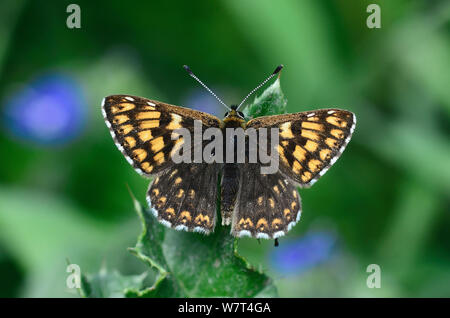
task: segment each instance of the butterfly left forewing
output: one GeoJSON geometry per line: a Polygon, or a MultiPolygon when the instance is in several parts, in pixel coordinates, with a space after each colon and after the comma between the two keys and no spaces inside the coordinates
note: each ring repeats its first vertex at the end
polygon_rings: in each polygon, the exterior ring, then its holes
{"type": "Polygon", "coordinates": [[[316,111],[261,117],[248,121],[247,128],[279,128],[279,143],[276,148],[278,153],[280,171],[289,178],[297,183],[300,187],[308,187],[315,183],[336,161],[342,153],[350,140],[356,124],[356,118],[354,114],[348,111],[337,109],[324,109],[316,111]]]}
{"type": "MultiPolygon", "coordinates": [[[[123,95],[113,95],[105,98],[102,104],[102,110],[105,121],[118,148],[139,174],[146,176],[157,174],[174,165],[171,156],[172,152],[180,148],[184,141],[180,138],[173,138],[174,131],[180,128],[186,128],[192,132],[194,128],[194,120],[198,120],[202,125],[202,129],[213,127],[219,127],[223,124],[217,117],[201,112],[135,96],[123,95]]],[[[192,141],[191,146],[195,146],[192,141]]]]}

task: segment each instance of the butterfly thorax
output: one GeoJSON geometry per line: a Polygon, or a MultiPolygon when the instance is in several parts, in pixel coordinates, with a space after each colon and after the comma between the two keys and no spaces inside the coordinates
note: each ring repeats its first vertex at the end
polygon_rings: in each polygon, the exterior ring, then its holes
{"type": "Polygon", "coordinates": [[[236,128],[240,127],[244,129],[246,128],[246,124],[245,120],[242,115],[242,113],[235,110],[233,106],[232,107],[231,111],[227,112],[223,121],[225,125],[225,128],[236,128]]]}

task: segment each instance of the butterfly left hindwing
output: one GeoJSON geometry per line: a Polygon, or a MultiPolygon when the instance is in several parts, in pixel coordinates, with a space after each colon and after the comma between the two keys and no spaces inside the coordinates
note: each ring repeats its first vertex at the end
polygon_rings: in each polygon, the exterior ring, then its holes
{"type": "Polygon", "coordinates": [[[180,163],[166,170],[160,175],[154,179],[149,188],[147,196],[152,212],[162,224],[180,230],[193,231],[208,234],[214,230],[216,219],[216,204],[218,172],[217,164],[195,163],[190,164],[180,163]]]}

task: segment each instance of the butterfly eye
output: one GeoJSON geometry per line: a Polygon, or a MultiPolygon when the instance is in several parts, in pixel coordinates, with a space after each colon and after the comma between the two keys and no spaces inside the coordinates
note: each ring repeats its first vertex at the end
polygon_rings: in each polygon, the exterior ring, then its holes
{"type": "Polygon", "coordinates": [[[244,118],[244,114],[243,113],[239,111],[238,114],[240,117],[244,118]]]}
{"type": "Polygon", "coordinates": [[[227,111],[224,116],[226,116],[224,117],[228,116],[229,112],[227,111]]]}

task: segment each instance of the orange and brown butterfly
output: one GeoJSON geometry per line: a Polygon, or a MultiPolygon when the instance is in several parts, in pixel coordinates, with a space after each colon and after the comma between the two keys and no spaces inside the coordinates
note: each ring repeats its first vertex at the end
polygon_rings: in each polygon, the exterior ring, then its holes
{"type": "MultiPolygon", "coordinates": [[[[216,223],[216,201],[220,195],[222,225],[231,225],[231,234],[238,237],[248,236],[256,238],[275,239],[286,234],[299,220],[301,213],[301,202],[296,186],[303,188],[311,186],[336,162],[349,142],[356,125],[356,116],[349,111],[337,109],[325,109],[296,113],[254,118],[247,122],[237,106],[232,106],[222,120],[209,114],[140,97],[127,95],[113,95],[105,98],[102,103],[103,116],[117,147],[138,173],[153,179],[147,194],[148,203],[152,212],[162,224],[171,228],[208,234],[214,230],[216,223]],[[273,174],[261,174],[259,163],[173,163],[172,156],[184,143],[183,138],[172,138],[178,128],[186,128],[193,133],[195,120],[202,122],[202,130],[213,127],[223,130],[230,127],[255,128],[279,128],[279,143],[276,147],[279,161],[279,170],[273,174]],[[217,191],[219,178],[221,177],[221,192],[217,191]]],[[[221,100],[188,69],[189,73],[207,89],[223,104],[221,100]]],[[[257,89],[281,70],[281,65],[257,89]]],[[[208,141],[202,140],[200,146],[205,147],[208,141]]],[[[240,105],[253,93],[255,89],[242,101],[240,105]]],[[[193,141],[191,147],[193,152],[196,145],[193,141]]]]}

